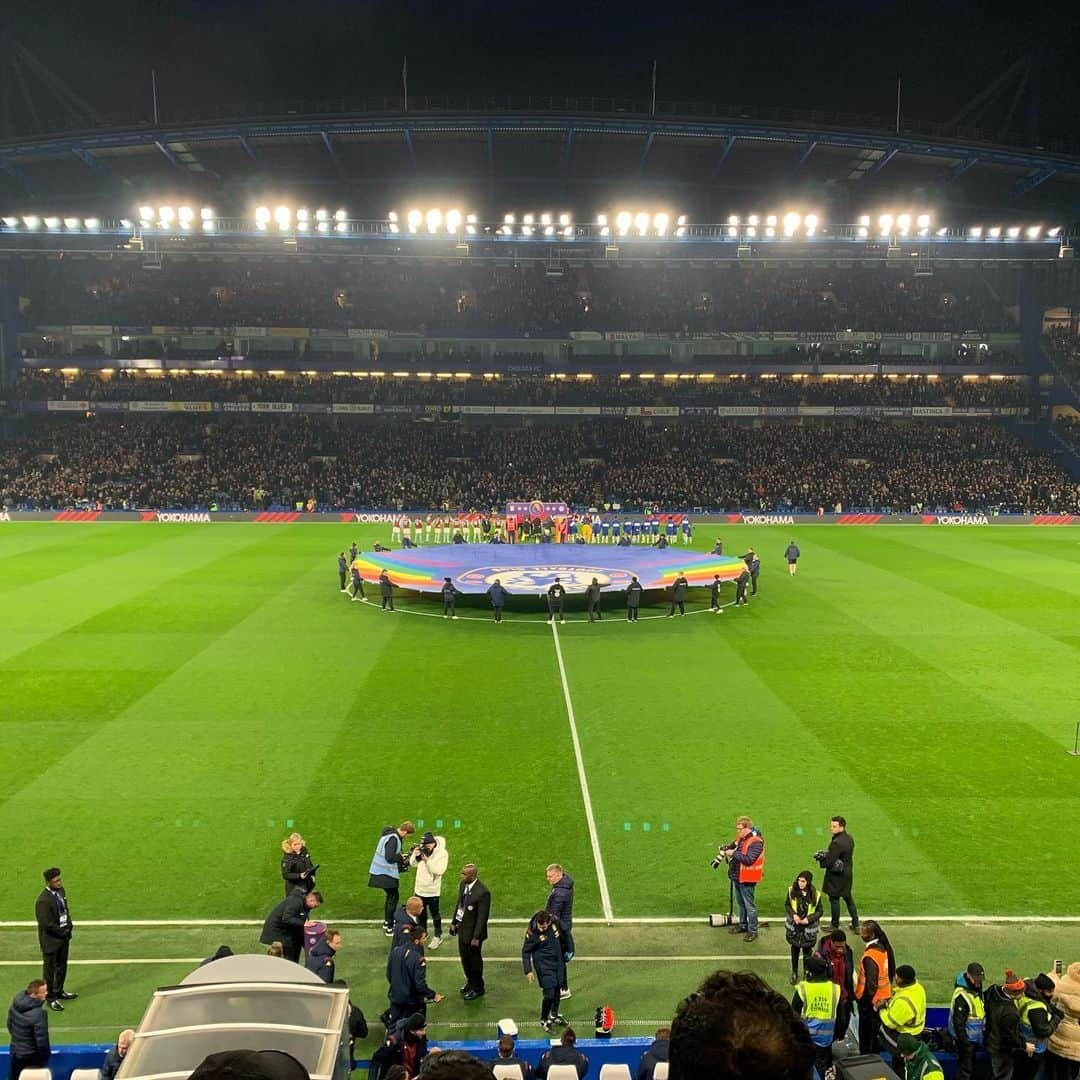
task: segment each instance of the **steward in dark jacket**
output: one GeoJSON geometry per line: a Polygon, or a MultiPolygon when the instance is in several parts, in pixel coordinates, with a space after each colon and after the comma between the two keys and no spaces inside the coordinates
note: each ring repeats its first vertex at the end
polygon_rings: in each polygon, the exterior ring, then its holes
{"type": "Polygon", "coordinates": [[[394,610],[393,603],[393,585],[386,571],[384,569],[380,574],[379,583],[381,602],[381,607],[384,609],[394,610]]]}
{"type": "Polygon", "coordinates": [[[7,1026],[10,1037],[11,1077],[15,1080],[22,1069],[46,1067],[51,1053],[47,1017],[44,1010],[45,1001],[44,984],[39,980],[33,980],[27,989],[18,993],[12,1001],[7,1018],[7,1026]]]}
{"type": "Polygon", "coordinates": [[[389,984],[388,995],[390,1003],[390,1024],[413,1014],[426,1015],[427,1003],[442,1000],[435,990],[428,986],[426,978],[426,961],[423,944],[427,939],[426,932],[419,927],[410,932],[408,943],[393,948],[387,961],[386,976],[389,984]]]}
{"type": "Polygon", "coordinates": [[[627,621],[638,621],[638,615],[641,601],[644,589],[635,575],[626,589],[627,621]]]}
{"type": "Polygon", "coordinates": [[[540,911],[533,916],[526,931],[522,948],[522,960],[525,977],[532,983],[534,976],[542,991],[541,1024],[548,1032],[554,1022],[562,1022],[559,1011],[561,991],[566,979],[566,959],[567,943],[563,937],[558,920],[545,911],[540,911]]]}
{"type": "Polygon", "coordinates": [[[298,962],[303,945],[304,926],[310,910],[322,902],[322,896],[316,892],[306,894],[299,890],[294,890],[289,896],[273,908],[265,920],[260,940],[262,944],[269,945],[276,941],[280,941],[284,949],[284,958],[298,962]]]}

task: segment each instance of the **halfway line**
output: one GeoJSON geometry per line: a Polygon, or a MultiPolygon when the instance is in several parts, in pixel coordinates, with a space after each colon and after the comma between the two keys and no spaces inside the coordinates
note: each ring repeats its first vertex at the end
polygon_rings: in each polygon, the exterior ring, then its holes
{"type": "Polygon", "coordinates": [[[554,619],[550,621],[560,677],[572,740],[580,786],[583,799],[590,839],[598,881],[604,918],[610,923],[613,918],[613,913],[587,780],[570,692],[568,685],[557,627],[554,619]]]}

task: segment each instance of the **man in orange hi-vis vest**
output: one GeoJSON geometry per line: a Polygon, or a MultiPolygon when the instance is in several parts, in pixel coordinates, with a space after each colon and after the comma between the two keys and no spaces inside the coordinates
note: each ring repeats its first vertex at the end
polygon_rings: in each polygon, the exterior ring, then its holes
{"type": "Polygon", "coordinates": [[[733,885],[734,896],[738,910],[738,923],[732,926],[728,932],[734,934],[744,933],[746,942],[756,941],[758,934],[758,914],[755,895],[756,885],[762,880],[764,863],[764,838],[749,816],[741,816],[737,819],[735,840],[728,845],[720,847],[718,856],[728,863],[728,875],[733,885]]]}

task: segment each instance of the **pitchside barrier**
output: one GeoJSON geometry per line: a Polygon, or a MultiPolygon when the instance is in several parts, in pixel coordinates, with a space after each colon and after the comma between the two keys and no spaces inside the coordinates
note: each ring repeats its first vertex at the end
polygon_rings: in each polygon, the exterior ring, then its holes
{"type": "MultiPolygon", "coordinates": [[[[630,1068],[631,1075],[635,1075],[641,1056],[652,1041],[651,1031],[648,1037],[598,1039],[579,1039],[576,1045],[590,1060],[589,1076],[598,1077],[604,1064],[624,1064],[630,1068]]],[[[54,1044],[49,1064],[52,1080],[69,1080],[73,1069],[99,1068],[106,1052],[114,1043],[102,1044],[54,1044]]],[[[445,1050],[460,1049],[486,1061],[495,1059],[497,1040],[452,1042],[433,1038],[430,1043],[445,1050]]],[[[558,1041],[519,1039],[517,1043],[519,1055],[535,1065],[542,1053],[558,1041]]],[[[946,1027],[949,1009],[945,1007],[933,1007],[927,1009],[927,1029],[946,1027]]],[[[955,1076],[956,1060],[954,1055],[937,1053],[946,1077],[955,1076]]],[[[6,1076],[9,1068],[9,1048],[3,1046],[0,1050],[0,1071],[6,1076]]],[[[359,1060],[355,1076],[366,1077],[369,1062],[359,1060]]],[[[671,1021],[658,1021],[654,1027],[667,1026],[671,1021]]]]}
{"type": "MultiPolygon", "coordinates": [[[[688,517],[695,526],[725,526],[736,525],[769,526],[838,525],[843,526],[910,525],[957,526],[966,527],[1016,525],[1049,526],[1080,525],[1080,514],[990,514],[974,512],[912,513],[837,513],[815,514],[742,511],[727,512],[675,511],[667,510],[657,516],[688,517]]],[[[373,509],[305,512],[279,509],[258,512],[171,510],[114,511],[89,509],[37,510],[0,509],[0,524],[29,521],[66,522],[129,522],[183,524],[210,524],[214,522],[243,522],[265,524],[339,523],[352,524],[389,524],[396,511],[373,509]]],[[[412,517],[445,516],[445,511],[409,507],[404,513],[412,517]]],[[[619,521],[644,519],[646,515],[618,512],[619,521]]]]}

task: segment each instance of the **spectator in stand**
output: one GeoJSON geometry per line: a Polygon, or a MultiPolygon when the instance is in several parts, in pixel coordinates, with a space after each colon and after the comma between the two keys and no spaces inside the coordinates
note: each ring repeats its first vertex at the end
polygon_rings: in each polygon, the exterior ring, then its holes
{"type": "Polygon", "coordinates": [[[42,980],[34,979],[16,995],[9,1009],[7,1020],[7,1028],[10,1038],[10,1065],[9,1080],[17,1080],[24,1069],[47,1067],[51,1054],[47,1016],[44,1009],[49,986],[42,980]]]}
{"type": "Polygon", "coordinates": [[[697,991],[679,1004],[671,1030],[669,1080],[696,1080],[705,1076],[713,1080],[810,1080],[814,1072],[815,1050],[805,1023],[796,1016],[789,1003],[753,973],[718,971],[708,977],[697,991]]]}
{"type": "Polygon", "coordinates": [[[134,1029],[126,1029],[119,1034],[116,1044],[107,1051],[102,1065],[100,1069],[100,1080],[114,1080],[135,1036],[134,1029]]]}
{"type": "Polygon", "coordinates": [[[493,1072],[496,1066],[516,1067],[521,1075],[521,1080],[531,1080],[533,1073],[531,1065],[516,1054],[517,1047],[513,1036],[504,1034],[498,1040],[496,1051],[496,1057],[490,1062],[490,1067],[493,1072]]]}
{"type": "Polygon", "coordinates": [[[565,1027],[561,1034],[559,1045],[553,1047],[542,1055],[534,1073],[539,1080],[546,1080],[551,1065],[571,1065],[576,1069],[579,1080],[583,1080],[589,1070],[589,1062],[587,1057],[576,1049],[576,1035],[572,1027],[565,1027]]]}
{"type": "Polygon", "coordinates": [[[656,1065],[669,1062],[669,1047],[672,1030],[668,1027],[661,1027],[656,1030],[654,1040],[642,1055],[635,1076],[635,1080],[654,1080],[656,1065]]]}

